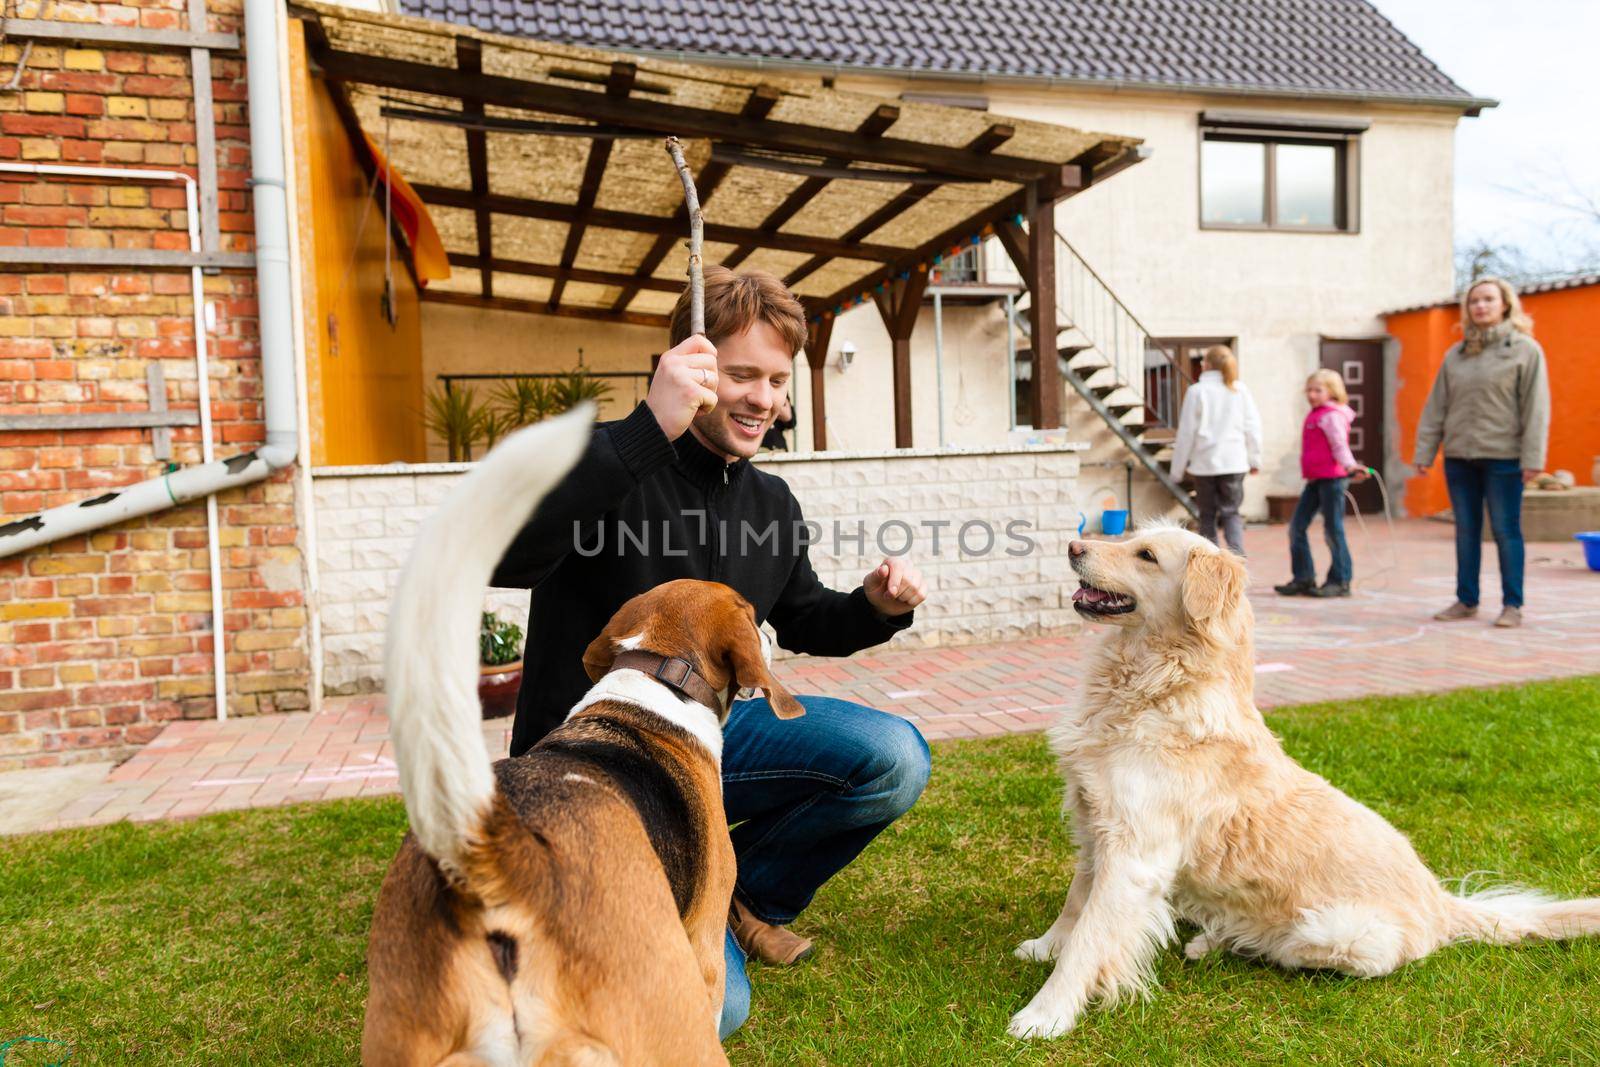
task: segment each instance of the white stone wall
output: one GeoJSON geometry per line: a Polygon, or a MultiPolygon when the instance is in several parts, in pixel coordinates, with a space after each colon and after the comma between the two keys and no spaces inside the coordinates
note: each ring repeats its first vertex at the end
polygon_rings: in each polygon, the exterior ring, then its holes
{"type": "MultiPolygon", "coordinates": [[[[883,557],[882,547],[913,559],[926,574],[930,592],[913,628],[895,637],[894,646],[915,647],[997,641],[1069,630],[1079,625],[1068,600],[1075,585],[1065,561],[1065,543],[1077,534],[1080,502],[1078,444],[1018,449],[764,455],[757,461],[789,482],[807,518],[823,528],[810,558],[821,579],[832,588],[852,590],[883,557]],[[960,533],[967,524],[964,552],[960,533]]],[[[467,464],[429,464],[380,468],[323,468],[313,472],[325,692],[339,694],[381,689],[382,647],[389,598],[418,523],[438,505],[467,464]]],[[[528,608],[527,592],[495,589],[487,594],[485,607],[524,623],[528,608]]]]}

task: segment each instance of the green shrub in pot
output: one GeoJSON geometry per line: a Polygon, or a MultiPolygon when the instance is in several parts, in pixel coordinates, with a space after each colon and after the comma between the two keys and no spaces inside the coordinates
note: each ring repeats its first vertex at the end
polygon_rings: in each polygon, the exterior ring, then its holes
{"type": "Polygon", "coordinates": [[[485,666],[499,666],[517,663],[521,658],[524,633],[521,627],[512,622],[500,619],[495,612],[483,612],[480,633],[480,661],[485,666]]]}

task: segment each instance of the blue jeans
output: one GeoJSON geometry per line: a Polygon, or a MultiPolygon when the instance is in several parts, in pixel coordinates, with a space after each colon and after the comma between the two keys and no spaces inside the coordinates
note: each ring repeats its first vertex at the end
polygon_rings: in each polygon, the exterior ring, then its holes
{"type": "MultiPolygon", "coordinates": [[[[794,720],[777,720],[764,699],[734,701],[725,729],[722,774],[725,806],[738,863],[736,893],[757,917],[773,924],[788,924],[804,909],[824,882],[851,862],[883,830],[913,806],[928,781],[931,765],[930,749],[915,727],[897,716],[846,701],[818,696],[799,696],[807,714],[794,720]]],[[[727,980],[720,1034],[725,1038],[743,1024],[749,1012],[750,992],[744,956],[729,933],[726,940],[727,980]]]]}
{"type": "Polygon", "coordinates": [[[1504,607],[1522,607],[1525,551],[1520,522],[1523,491],[1522,471],[1519,459],[1462,459],[1445,457],[1444,468],[1455,523],[1457,568],[1457,600],[1470,607],[1479,604],[1483,510],[1487,501],[1493,535],[1497,546],[1504,607]]]}
{"type": "Polygon", "coordinates": [[[1332,557],[1326,581],[1336,584],[1349,584],[1353,574],[1352,562],[1344,533],[1344,497],[1348,478],[1310,479],[1304,488],[1290,523],[1290,544],[1293,581],[1314,583],[1316,578],[1315,565],[1307,535],[1311,523],[1319,511],[1322,515],[1325,539],[1332,557]]]}

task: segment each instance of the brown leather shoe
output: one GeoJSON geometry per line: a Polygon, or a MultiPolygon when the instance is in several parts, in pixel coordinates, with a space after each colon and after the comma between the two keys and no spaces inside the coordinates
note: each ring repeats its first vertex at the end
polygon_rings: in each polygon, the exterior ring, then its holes
{"type": "Polygon", "coordinates": [[[1505,606],[1493,625],[1499,628],[1516,628],[1521,626],[1522,622],[1521,609],[1513,606],[1505,606]]]}
{"type": "Polygon", "coordinates": [[[748,956],[770,965],[786,966],[798,963],[812,955],[814,948],[813,942],[782,927],[766,923],[755,916],[743,902],[734,896],[730,909],[729,918],[730,927],[738,944],[748,956]]]}
{"type": "Polygon", "coordinates": [[[1438,621],[1456,621],[1468,619],[1476,616],[1478,610],[1477,605],[1469,606],[1457,601],[1449,607],[1436,613],[1432,618],[1438,621]]]}

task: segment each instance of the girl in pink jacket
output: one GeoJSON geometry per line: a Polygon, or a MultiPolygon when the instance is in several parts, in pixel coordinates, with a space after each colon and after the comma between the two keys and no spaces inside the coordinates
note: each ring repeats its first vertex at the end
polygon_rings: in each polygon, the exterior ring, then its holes
{"type": "Polygon", "coordinates": [[[1274,588],[1283,596],[1349,597],[1352,565],[1343,527],[1345,492],[1349,480],[1362,481],[1369,475],[1355,460],[1349,447],[1349,429],[1356,415],[1348,405],[1348,394],[1340,374],[1324,368],[1309,376],[1304,392],[1311,409],[1303,423],[1301,465],[1306,484],[1289,526],[1293,579],[1274,588]],[[1311,522],[1320,510],[1323,518],[1324,533],[1332,558],[1326,581],[1321,587],[1316,584],[1315,566],[1307,535],[1311,522]]]}

